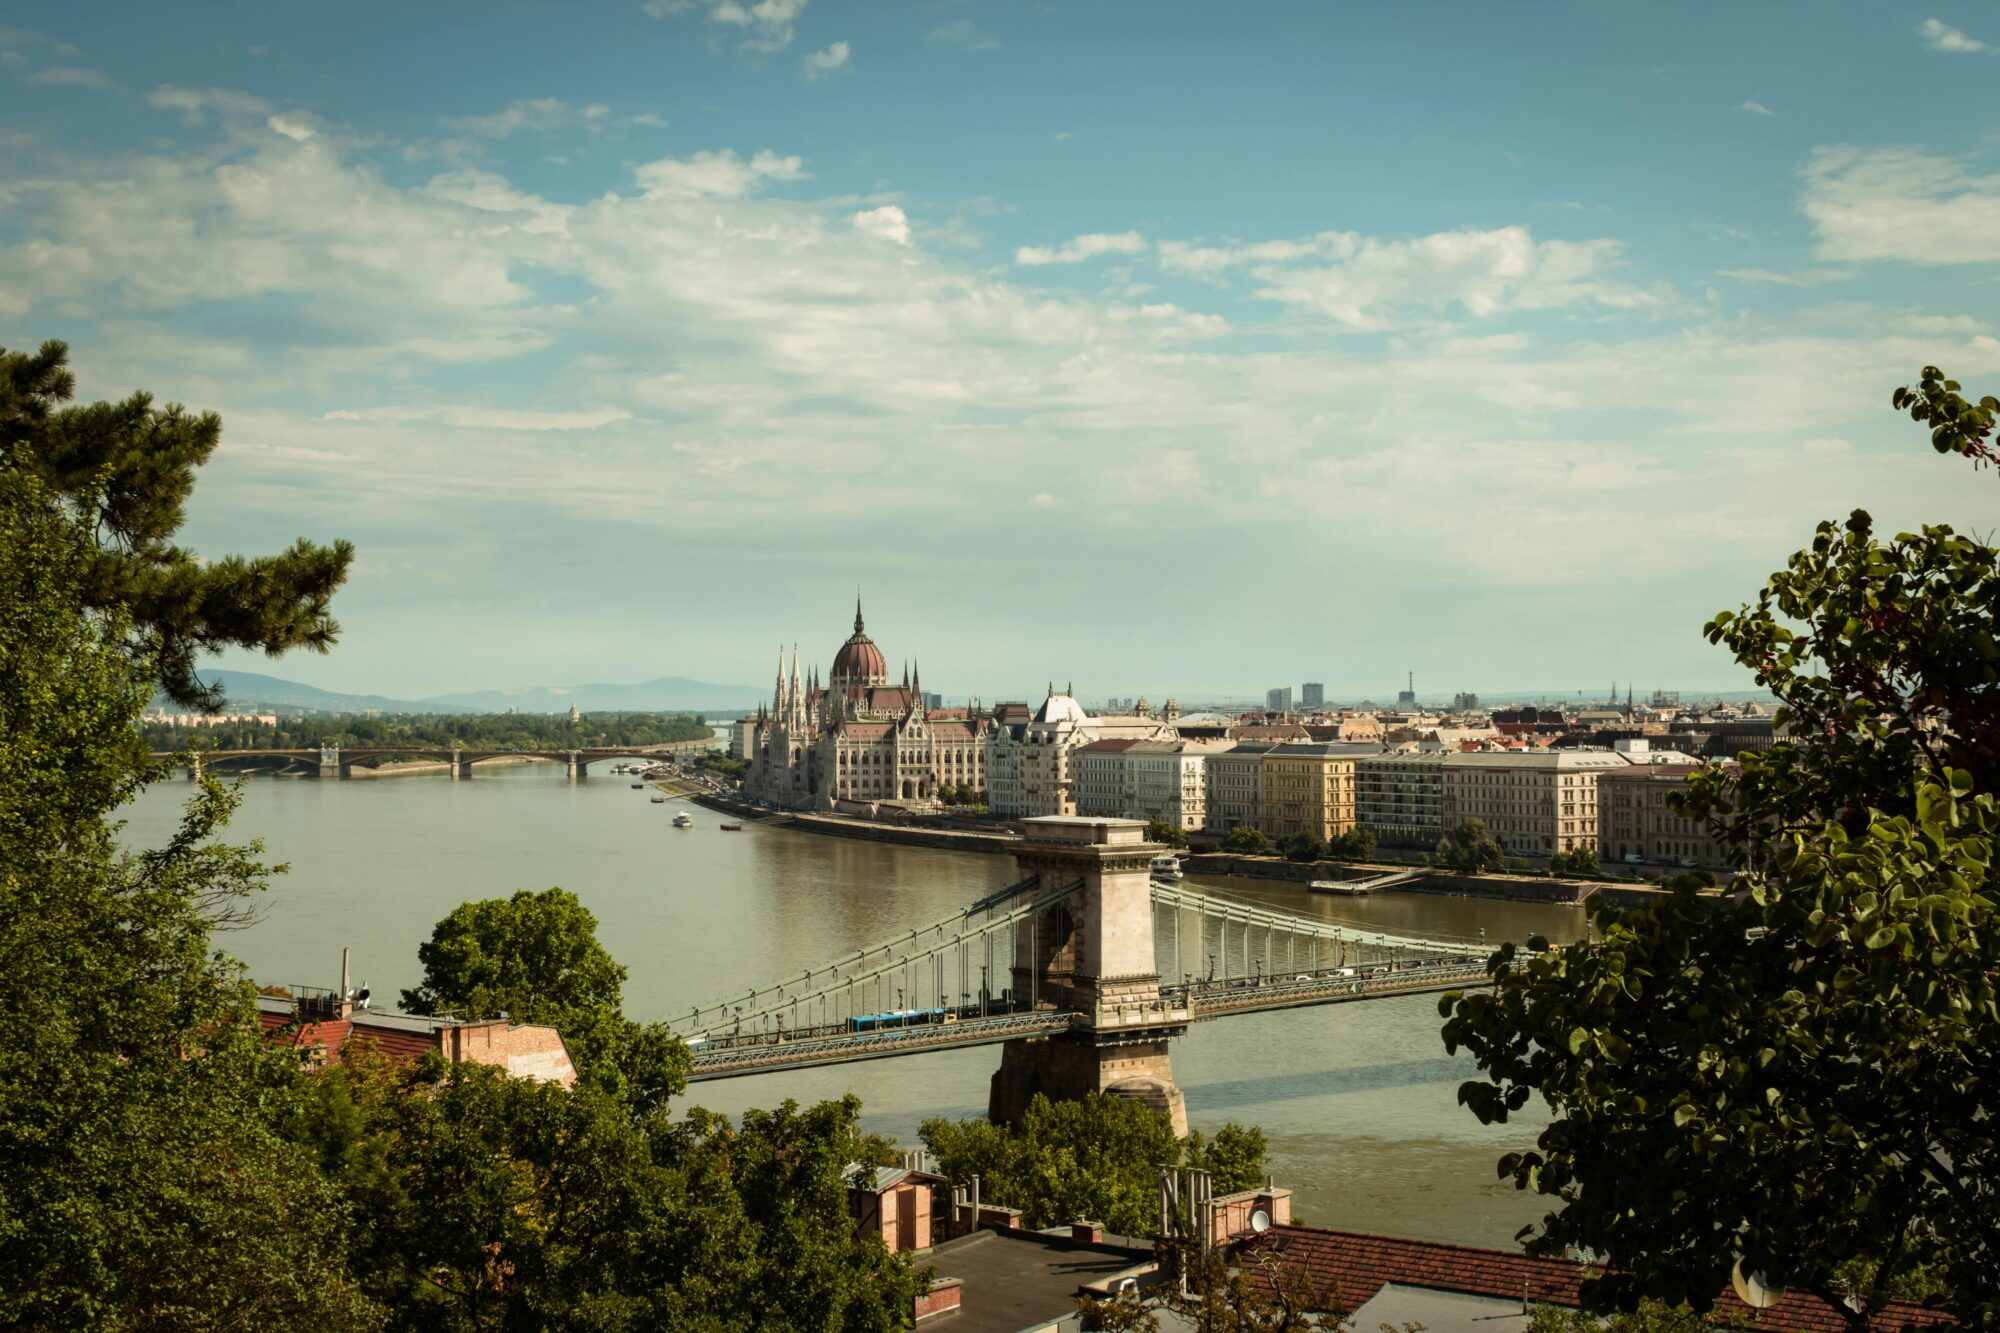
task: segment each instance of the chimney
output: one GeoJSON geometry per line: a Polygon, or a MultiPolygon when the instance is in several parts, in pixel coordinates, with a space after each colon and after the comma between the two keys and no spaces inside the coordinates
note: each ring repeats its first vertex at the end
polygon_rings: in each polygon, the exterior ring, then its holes
{"type": "Polygon", "coordinates": [[[1078,1220],[1071,1223],[1071,1238],[1073,1242],[1088,1244],[1100,1244],[1104,1237],[1104,1227],[1102,1223],[1088,1220],[1078,1220]]]}

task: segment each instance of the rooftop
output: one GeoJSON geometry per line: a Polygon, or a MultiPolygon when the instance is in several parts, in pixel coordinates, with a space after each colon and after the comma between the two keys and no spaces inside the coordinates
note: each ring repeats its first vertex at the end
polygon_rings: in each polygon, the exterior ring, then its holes
{"type": "Polygon", "coordinates": [[[1068,1236],[1034,1232],[985,1230],[938,1245],[925,1261],[936,1267],[940,1276],[961,1280],[962,1309],[939,1324],[953,1333],[1014,1333],[1073,1313],[1073,1299],[1083,1287],[1154,1262],[1151,1242],[1113,1236],[1096,1243],[1075,1241],[1068,1236]]]}

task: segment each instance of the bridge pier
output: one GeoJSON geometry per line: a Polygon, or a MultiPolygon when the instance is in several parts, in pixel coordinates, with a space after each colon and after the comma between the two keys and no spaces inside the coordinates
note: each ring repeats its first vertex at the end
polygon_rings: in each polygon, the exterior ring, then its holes
{"type": "Polygon", "coordinates": [[[1076,1100],[1093,1091],[1137,1100],[1168,1117],[1177,1136],[1188,1131],[1184,1096],[1173,1079],[1168,1041],[1185,1031],[1191,1017],[1186,996],[1170,1000],[1161,995],[1154,944],[1151,863],[1160,848],[1146,841],[1144,821],[1067,816],[1025,820],[1025,842],[1016,857],[1023,878],[1037,874],[1045,887],[1082,882],[1080,894],[1043,912],[1032,929],[1018,934],[1012,979],[1017,996],[1034,995],[1037,1007],[1070,1010],[1078,1019],[1071,1031],[1058,1036],[1007,1041],[989,1092],[989,1118],[999,1124],[1018,1120],[1036,1094],[1076,1100]]]}
{"type": "Polygon", "coordinates": [[[350,775],[348,767],[342,764],[340,756],[340,745],[321,746],[318,768],[318,776],[322,779],[332,778],[339,779],[348,779],[350,775]]]}
{"type": "Polygon", "coordinates": [[[571,750],[566,752],[567,776],[571,782],[587,779],[588,760],[582,759],[579,751],[571,750]]]}
{"type": "Polygon", "coordinates": [[[472,778],[472,760],[466,757],[461,748],[453,747],[449,760],[451,780],[455,781],[472,778]]]}
{"type": "Polygon", "coordinates": [[[202,758],[197,753],[186,768],[186,774],[189,781],[194,782],[201,781],[204,770],[202,758]]]}

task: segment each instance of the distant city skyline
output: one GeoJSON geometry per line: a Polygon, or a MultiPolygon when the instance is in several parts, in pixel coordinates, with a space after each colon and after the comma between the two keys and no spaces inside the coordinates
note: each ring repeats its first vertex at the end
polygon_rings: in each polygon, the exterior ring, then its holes
{"type": "Polygon", "coordinates": [[[1991,97],[2000,17],[1963,0],[1929,6],[1269,5],[1244,18],[1197,3],[912,6],[640,0],[485,7],[91,3],[20,11],[0,41],[0,346],[65,338],[86,399],[146,390],[225,417],[182,537],[207,556],[344,536],[358,547],[333,656],[225,661],[321,686],[410,697],[549,681],[762,680],[778,640],[829,659],[858,581],[882,641],[952,699],[1052,677],[1098,692],[1258,697],[1276,681],[1392,699],[1406,671],[1444,693],[1640,675],[1689,691],[1751,688],[1700,627],[1743,602],[1826,520],[1865,504],[1888,530],[1933,520],[1985,531],[1992,508],[1888,403],[1931,362],[1979,394],[2000,391],[2000,144],[1991,97]]]}

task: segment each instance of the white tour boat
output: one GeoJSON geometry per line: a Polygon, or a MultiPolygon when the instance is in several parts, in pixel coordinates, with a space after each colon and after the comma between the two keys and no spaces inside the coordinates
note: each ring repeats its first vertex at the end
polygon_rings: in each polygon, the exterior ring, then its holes
{"type": "Polygon", "coordinates": [[[1167,882],[1179,882],[1185,877],[1177,858],[1170,854],[1154,857],[1151,863],[1151,878],[1167,882]]]}

